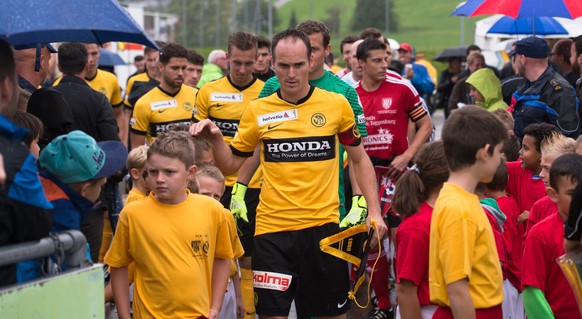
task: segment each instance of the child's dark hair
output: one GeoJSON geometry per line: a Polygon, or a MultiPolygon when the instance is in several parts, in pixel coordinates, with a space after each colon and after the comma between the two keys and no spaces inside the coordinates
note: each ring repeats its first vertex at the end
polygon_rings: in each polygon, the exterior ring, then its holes
{"type": "Polygon", "coordinates": [[[21,127],[25,128],[29,130],[29,132],[23,141],[29,149],[34,139],[41,139],[44,131],[44,126],[41,120],[37,117],[29,113],[17,110],[15,114],[12,119],[15,124],[21,127]]]}
{"type": "Polygon", "coordinates": [[[550,174],[549,179],[550,185],[554,190],[558,191],[558,182],[560,178],[565,177],[569,178],[571,182],[578,183],[582,177],[582,156],[574,153],[570,154],[566,154],[559,157],[553,162],[550,170],[550,174]]]}
{"type": "Polygon", "coordinates": [[[518,138],[514,135],[510,135],[508,139],[504,144],[502,152],[508,162],[516,161],[519,159],[520,143],[518,138]]]}
{"type": "Polygon", "coordinates": [[[443,183],[448,179],[449,172],[442,141],[438,141],[428,143],[422,146],[417,153],[413,161],[416,165],[411,169],[405,172],[399,179],[396,185],[392,205],[395,211],[405,218],[416,213],[419,209],[422,202],[426,200],[430,193],[441,188],[443,183]]]}
{"type": "Polygon", "coordinates": [[[558,132],[558,128],[555,125],[547,123],[535,123],[527,126],[524,131],[524,135],[529,135],[535,139],[534,143],[536,151],[541,153],[541,148],[540,146],[543,139],[552,136],[553,132],[558,132]]]}
{"type": "Polygon", "coordinates": [[[450,170],[454,172],[466,167],[473,165],[476,161],[476,154],[479,149],[489,145],[488,153],[492,156],[495,146],[506,141],[508,137],[508,132],[501,120],[490,112],[481,107],[470,105],[457,110],[451,114],[445,123],[442,133],[442,139],[447,160],[450,170]]]}
{"type": "Polygon", "coordinates": [[[155,154],[177,159],[184,163],[186,168],[195,165],[195,147],[189,133],[181,131],[168,131],[159,135],[152,145],[148,148],[147,153],[148,158],[155,154]]]}
{"type": "Polygon", "coordinates": [[[492,181],[486,184],[486,188],[490,190],[501,191],[505,190],[508,180],[508,172],[506,162],[506,161],[502,156],[500,164],[497,169],[493,177],[492,181]]]}

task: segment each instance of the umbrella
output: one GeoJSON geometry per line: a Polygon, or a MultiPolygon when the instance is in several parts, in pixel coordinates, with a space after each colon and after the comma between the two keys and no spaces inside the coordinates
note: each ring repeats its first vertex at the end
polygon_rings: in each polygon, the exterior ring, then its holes
{"type": "Polygon", "coordinates": [[[562,17],[572,19],[582,16],[582,1],[576,0],[468,0],[465,4],[457,8],[451,15],[473,16],[493,14],[501,14],[515,18],[546,17],[562,17]]]}
{"type": "Polygon", "coordinates": [[[3,0],[0,12],[0,38],[6,40],[13,45],[32,44],[39,43],[75,41],[100,44],[113,41],[119,41],[137,43],[159,49],[149,35],[145,32],[116,0],[53,0],[49,1],[33,0],[3,0]]]}
{"type": "Polygon", "coordinates": [[[507,16],[503,16],[496,22],[492,26],[487,32],[488,33],[515,35],[518,34],[555,35],[561,35],[568,34],[568,32],[556,19],[549,17],[523,18],[514,19],[507,16]]]}
{"type": "Polygon", "coordinates": [[[457,47],[447,48],[440,52],[434,59],[435,61],[446,62],[451,58],[460,58],[461,60],[465,60],[466,56],[466,54],[467,46],[461,46],[457,47]]]}
{"type": "Polygon", "coordinates": [[[98,63],[99,66],[111,66],[122,65],[126,65],[126,62],[116,53],[103,49],[101,49],[99,58],[98,63]]]}

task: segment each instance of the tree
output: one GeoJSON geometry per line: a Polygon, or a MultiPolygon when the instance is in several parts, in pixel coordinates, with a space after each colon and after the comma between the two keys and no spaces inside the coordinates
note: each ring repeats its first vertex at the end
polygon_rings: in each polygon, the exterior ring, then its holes
{"type": "MultiPolygon", "coordinates": [[[[236,16],[237,18],[237,31],[240,30],[257,34],[263,34],[268,32],[268,0],[242,0],[240,2],[238,11],[236,16]]],[[[279,21],[277,10],[273,7],[272,14],[273,26],[278,25],[279,21]]]]}
{"type": "MultiPolygon", "coordinates": [[[[370,27],[376,28],[385,32],[386,26],[386,18],[385,13],[386,7],[384,1],[388,1],[388,0],[381,1],[375,0],[357,0],[356,8],[351,23],[351,30],[354,32],[359,32],[364,29],[370,27]]],[[[389,22],[390,32],[398,32],[398,24],[397,17],[393,9],[394,0],[389,0],[389,22]]]]}
{"type": "Polygon", "coordinates": [[[289,26],[287,27],[291,28],[295,28],[296,27],[298,23],[296,15],[296,13],[295,9],[293,9],[290,17],[289,26]]]}
{"type": "Polygon", "coordinates": [[[331,7],[327,9],[328,18],[324,20],[323,21],[323,22],[328,28],[332,34],[336,35],[339,33],[340,29],[340,19],[341,9],[338,7],[331,7]]]}
{"type": "Polygon", "coordinates": [[[222,0],[204,0],[194,1],[172,0],[168,7],[168,12],[177,15],[180,19],[176,26],[176,39],[181,42],[183,38],[184,32],[186,32],[187,43],[189,47],[201,48],[210,47],[215,48],[217,47],[225,49],[226,45],[226,40],[232,31],[231,26],[233,6],[227,2],[222,0]],[[183,19],[185,14],[186,20],[183,19]],[[183,24],[187,21],[187,25],[183,24]]]}

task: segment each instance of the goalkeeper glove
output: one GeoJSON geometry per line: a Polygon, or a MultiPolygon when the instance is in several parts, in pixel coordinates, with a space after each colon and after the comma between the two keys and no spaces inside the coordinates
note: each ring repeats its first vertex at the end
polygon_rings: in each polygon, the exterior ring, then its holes
{"type": "Polygon", "coordinates": [[[247,210],[246,204],[244,199],[247,188],[247,186],[241,183],[236,182],[232,190],[231,202],[230,203],[230,211],[233,213],[235,220],[242,219],[248,223],[247,210]]]}
{"type": "Polygon", "coordinates": [[[340,229],[345,229],[365,223],[368,215],[367,206],[366,200],[363,195],[353,195],[352,198],[352,203],[351,208],[349,212],[340,223],[340,229]]]}

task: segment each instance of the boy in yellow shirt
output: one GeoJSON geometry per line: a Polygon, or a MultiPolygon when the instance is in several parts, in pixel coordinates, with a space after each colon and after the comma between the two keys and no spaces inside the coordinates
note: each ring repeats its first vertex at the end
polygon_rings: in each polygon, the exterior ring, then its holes
{"type": "Polygon", "coordinates": [[[444,126],[442,137],[450,173],[448,181],[444,184],[436,201],[431,221],[429,257],[429,288],[431,302],[439,305],[433,317],[437,319],[449,318],[464,319],[479,318],[502,319],[503,279],[492,228],[474,192],[478,182],[487,183],[491,181],[500,163],[502,147],[508,135],[503,123],[485,109],[474,106],[467,106],[452,113],[444,126]]]}
{"type": "MultiPolygon", "coordinates": [[[[244,255],[244,251],[238,235],[234,218],[231,212],[225,209],[224,212],[227,219],[231,241],[233,249],[234,258],[231,263],[230,278],[227,290],[221,311],[219,315],[219,319],[242,319],[245,315],[245,309],[242,297],[240,269],[237,259],[244,255]]],[[[203,164],[198,167],[196,177],[198,182],[200,195],[211,197],[219,201],[225,190],[225,178],[218,168],[213,165],[207,164],[203,164]]]]}
{"type": "Polygon", "coordinates": [[[195,148],[188,134],[184,132],[168,132],[160,135],[148,150],[147,171],[147,182],[151,189],[148,197],[125,207],[121,214],[111,248],[105,257],[105,262],[111,266],[111,280],[119,319],[129,319],[129,295],[127,266],[134,261],[136,266],[133,309],[135,318],[167,318],[171,317],[216,319],[221,308],[229,274],[230,262],[233,256],[228,227],[222,205],[211,198],[191,193],[187,190],[187,183],[195,178],[195,148]]]}

